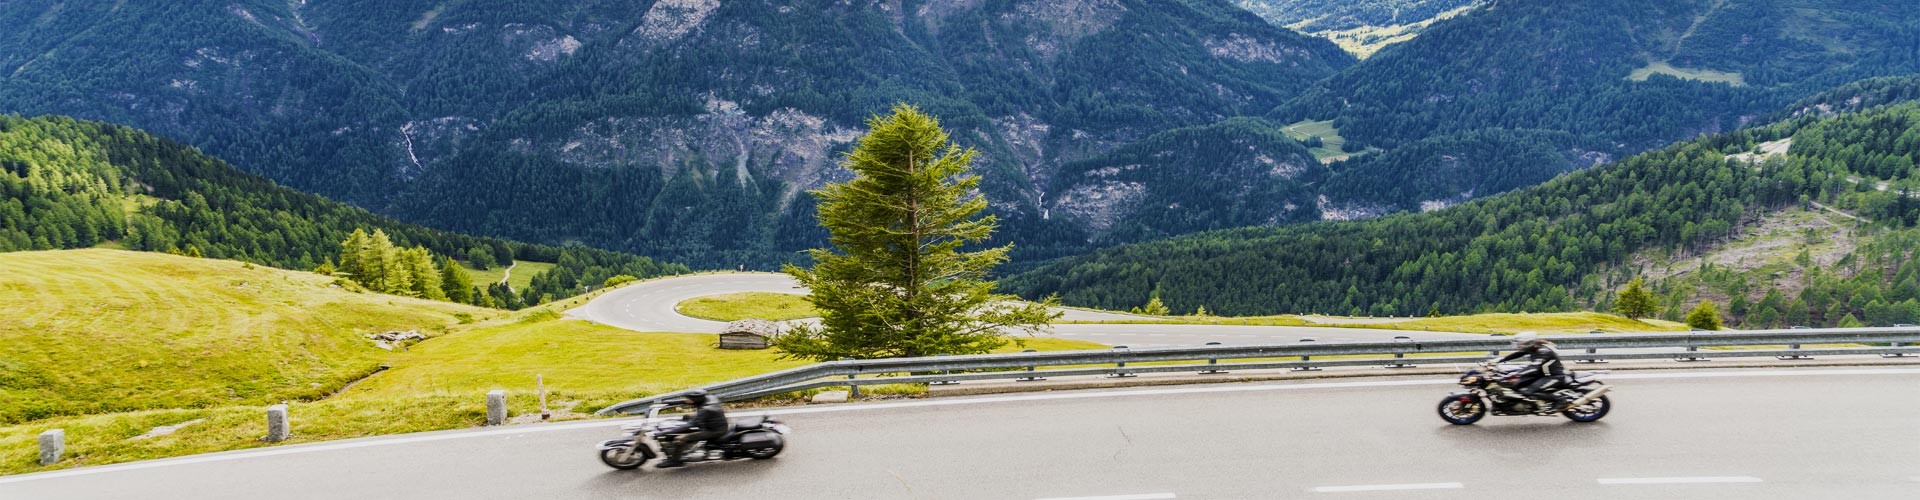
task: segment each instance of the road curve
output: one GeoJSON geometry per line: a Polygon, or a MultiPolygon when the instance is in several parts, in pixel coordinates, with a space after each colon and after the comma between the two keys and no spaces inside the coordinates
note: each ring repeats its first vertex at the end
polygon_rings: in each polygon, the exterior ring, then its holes
{"type": "MultiPolygon", "coordinates": [[[[636,331],[662,332],[719,333],[726,323],[688,317],[674,309],[680,302],[697,297],[742,292],[806,293],[789,275],[769,273],[726,273],[696,275],[653,280],[628,286],[602,295],[584,305],[567,311],[567,316],[636,331]]],[[[1295,342],[1308,337],[1322,342],[1378,340],[1407,335],[1416,340],[1483,337],[1479,335],[1355,328],[1198,325],[1106,324],[1059,324],[1047,335],[1131,347],[1150,347],[1205,344],[1211,342],[1238,344],[1295,342]]],[[[1067,308],[1061,310],[1065,321],[1116,321],[1142,318],[1132,315],[1067,308]]]]}
{"type": "Polygon", "coordinates": [[[1641,372],[1614,376],[1616,411],[1598,424],[1576,424],[1557,417],[1492,417],[1475,426],[1449,426],[1434,416],[1434,403],[1452,387],[1449,379],[1380,379],[1089,391],[773,409],[795,429],[789,450],[774,460],[695,465],[680,470],[613,471],[596,462],[592,448],[618,421],[541,424],[303,445],[0,478],[0,498],[43,500],[149,498],[242,499],[783,498],[961,498],[1026,499],[1136,495],[1142,498],[1479,498],[1516,496],[1512,488],[1524,486],[1526,498],[1591,499],[1643,497],[1704,499],[1913,498],[1920,485],[1920,444],[1912,439],[1920,421],[1920,368],[1641,372]]]}

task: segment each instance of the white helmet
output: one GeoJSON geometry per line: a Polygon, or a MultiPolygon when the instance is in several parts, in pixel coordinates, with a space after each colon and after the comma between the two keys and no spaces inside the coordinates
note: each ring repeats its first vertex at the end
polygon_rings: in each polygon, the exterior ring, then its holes
{"type": "Polygon", "coordinates": [[[1530,331],[1516,333],[1512,340],[1513,347],[1517,349],[1529,348],[1539,344],[1540,340],[1538,333],[1530,331]]]}

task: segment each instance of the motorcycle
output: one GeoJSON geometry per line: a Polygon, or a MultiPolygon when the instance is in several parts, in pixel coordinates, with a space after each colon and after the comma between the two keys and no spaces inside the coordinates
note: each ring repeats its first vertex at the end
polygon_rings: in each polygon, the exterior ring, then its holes
{"type": "MultiPolygon", "coordinates": [[[[784,436],[790,432],[790,428],[778,421],[765,416],[729,419],[729,431],[720,437],[708,441],[702,449],[681,449],[683,462],[729,461],[745,459],[771,459],[784,449],[784,436]]],[[[687,416],[673,417],[661,417],[658,413],[671,405],[657,404],[650,407],[642,420],[636,423],[624,424],[620,427],[623,437],[601,442],[598,449],[602,462],[615,469],[628,470],[636,469],[660,455],[655,450],[666,431],[685,423],[687,416]]]]}
{"type": "Polygon", "coordinates": [[[1513,375],[1525,365],[1505,367],[1482,362],[1477,369],[1470,370],[1460,378],[1459,384],[1467,390],[1453,392],[1439,403],[1438,412],[1442,419],[1456,425],[1470,425],[1490,414],[1502,416],[1547,415],[1558,413],[1576,422],[1594,422],[1607,415],[1611,408],[1610,400],[1606,395],[1612,387],[1599,381],[1599,377],[1607,372],[1567,373],[1566,382],[1556,389],[1555,395],[1571,402],[1563,409],[1555,409],[1551,403],[1530,398],[1516,391],[1517,378],[1513,375]]]}

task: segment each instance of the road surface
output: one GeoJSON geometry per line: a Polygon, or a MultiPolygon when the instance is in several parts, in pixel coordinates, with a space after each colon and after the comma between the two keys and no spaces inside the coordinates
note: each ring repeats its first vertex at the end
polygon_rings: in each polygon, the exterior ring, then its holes
{"type": "MultiPolygon", "coordinates": [[[[601,295],[583,306],[567,311],[568,316],[635,331],[662,332],[719,333],[726,323],[689,317],[674,310],[680,302],[697,297],[742,292],[806,293],[793,279],[783,274],[757,273],[730,273],[687,276],[655,280],[632,285],[601,295]]],[[[1480,335],[1353,328],[1196,325],[1111,324],[1055,324],[1051,336],[1133,347],[1152,347],[1206,344],[1212,342],[1239,344],[1295,342],[1307,337],[1323,342],[1382,340],[1404,335],[1417,340],[1485,337],[1480,335]]],[[[1074,309],[1061,309],[1065,321],[1108,321],[1142,319],[1132,315],[1074,309]]]]}
{"type": "Polygon", "coordinates": [[[614,471],[598,463],[592,447],[619,421],[591,421],[419,434],[266,449],[0,478],[0,498],[45,500],[150,498],[215,500],[379,498],[388,499],[904,499],[1178,498],[1183,499],[1315,498],[1552,499],[1684,498],[1697,499],[1920,498],[1920,368],[1799,369],[1648,372],[1615,375],[1615,412],[1597,424],[1579,424],[1555,417],[1491,417],[1474,426],[1448,426],[1434,415],[1434,404],[1452,387],[1450,378],[1379,379],[1064,392],[772,409],[795,430],[788,450],[774,460],[695,465],[677,470],[614,471]]]}

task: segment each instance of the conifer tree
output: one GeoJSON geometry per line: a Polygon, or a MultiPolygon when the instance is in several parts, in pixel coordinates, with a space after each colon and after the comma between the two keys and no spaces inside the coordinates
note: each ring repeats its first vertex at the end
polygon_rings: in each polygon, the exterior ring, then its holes
{"type": "Polygon", "coordinates": [[[823,315],[820,325],[801,325],[774,341],[787,357],[818,360],[985,353],[1008,343],[1008,330],[1037,331],[1057,315],[1040,304],[1023,303],[1013,296],[994,293],[995,282],[987,278],[992,268],[1006,260],[1010,246],[965,251],[964,246],[987,241],[998,224],[995,216],[981,214],[989,206],[978,190],[980,178],[968,172],[975,152],[952,145],[936,119],[909,105],[899,105],[887,116],[869,119],[870,131],[842,163],[855,177],[812,192],[818,199],[818,220],[828,231],[833,249],[811,249],[813,269],[788,265],[785,270],[812,291],[808,299],[823,315]]]}
{"type": "Polygon", "coordinates": [[[1721,330],[1722,322],[1719,316],[1716,305],[1711,301],[1703,301],[1685,315],[1685,321],[1690,327],[1708,331],[1721,330]]]}
{"type": "Polygon", "coordinates": [[[1632,319],[1637,319],[1651,315],[1655,312],[1656,307],[1654,298],[1645,288],[1643,278],[1636,277],[1619,293],[1612,310],[1632,319]]]}
{"type": "Polygon", "coordinates": [[[443,257],[440,261],[441,285],[446,295],[448,300],[460,303],[478,305],[475,290],[471,278],[465,270],[461,268],[457,262],[450,258],[443,257]]]}

